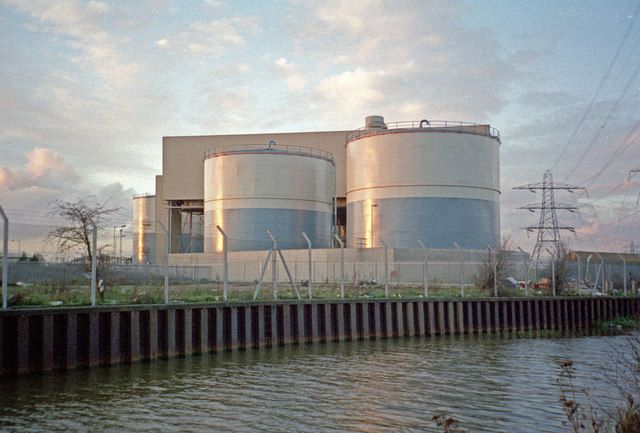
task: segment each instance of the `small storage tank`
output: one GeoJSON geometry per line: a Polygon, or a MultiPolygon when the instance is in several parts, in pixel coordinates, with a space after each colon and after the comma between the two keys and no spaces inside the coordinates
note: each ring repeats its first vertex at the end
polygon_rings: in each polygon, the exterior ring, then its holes
{"type": "Polygon", "coordinates": [[[335,168],[333,156],[325,151],[301,147],[279,146],[272,142],[265,145],[232,146],[213,150],[204,159],[204,196],[205,252],[223,251],[223,239],[215,226],[220,225],[229,238],[229,250],[236,251],[269,249],[272,245],[266,231],[271,230],[278,241],[278,247],[284,249],[307,248],[302,232],[309,236],[314,248],[325,248],[330,245],[333,221],[335,168]]]}
{"type": "Polygon", "coordinates": [[[155,207],[156,201],[156,195],[144,194],[146,195],[134,196],[133,201],[133,264],[151,264],[155,263],[156,229],[156,211],[155,207]]]}
{"type": "Polygon", "coordinates": [[[419,240],[431,248],[454,248],[453,241],[462,248],[483,249],[488,245],[498,245],[500,233],[499,133],[488,125],[443,121],[426,121],[386,123],[379,117],[374,123],[368,117],[364,128],[349,135],[346,148],[347,162],[347,242],[350,247],[382,247],[381,238],[389,247],[406,248],[420,248],[419,240]]]}

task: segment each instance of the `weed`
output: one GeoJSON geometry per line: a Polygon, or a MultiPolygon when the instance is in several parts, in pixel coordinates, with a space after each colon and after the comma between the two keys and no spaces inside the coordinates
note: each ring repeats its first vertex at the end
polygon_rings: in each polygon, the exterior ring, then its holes
{"type": "Polygon", "coordinates": [[[465,430],[460,430],[455,427],[458,421],[453,418],[449,416],[443,415],[434,415],[431,420],[438,426],[442,428],[443,433],[461,433],[465,430]]]}
{"type": "Polygon", "coordinates": [[[618,316],[613,319],[608,321],[599,321],[595,322],[593,326],[596,331],[609,333],[614,332],[626,333],[628,331],[640,328],[640,321],[634,317],[624,316],[618,316]]]}

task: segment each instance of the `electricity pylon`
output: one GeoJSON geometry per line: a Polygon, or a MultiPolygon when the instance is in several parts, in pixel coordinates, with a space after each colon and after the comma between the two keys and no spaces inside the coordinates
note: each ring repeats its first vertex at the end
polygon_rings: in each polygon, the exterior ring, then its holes
{"type": "Polygon", "coordinates": [[[569,204],[556,204],[555,199],[555,190],[564,190],[572,193],[575,190],[580,190],[585,188],[571,185],[554,183],[553,180],[551,170],[546,170],[541,183],[530,184],[516,187],[512,189],[529,190],[535,193],[538,190],[542,191],[542,198],[540,203],[533,204],[520,207],[520,209],[526,209],[532,212],[539,210],[540,214],[539,222],[537,226],[530,226],[523,228],[530,232],[537,231],[537,238],[535,246],[531,256],[532,260],[537,264],[541,254],[547,248],[547,244],[551,244],[553,251],[558,252],[561,248],[561,239],[560,230],[566,230],[575,233],[574,227],[559,225],[556,210],[566,210],[570,212],[576,211],[577,207],[569,204]]]}

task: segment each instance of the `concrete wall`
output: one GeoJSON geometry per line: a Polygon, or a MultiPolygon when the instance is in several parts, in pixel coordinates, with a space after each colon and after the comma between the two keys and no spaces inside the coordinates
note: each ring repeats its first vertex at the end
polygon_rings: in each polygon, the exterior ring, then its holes
{"type": "Polygon", "coordinates": [[[138,307],[12,310],[0,312],[0,375],[11,375],[119,364],[220,351],[242,350],[282,345],[399,337],[419,337],[440,335],[496,333],[538,330],[569,331],[589,331],[594,321],[609,320],[617,316],[640,316],[640,300],[632,298],[549,298],[535,299],[361,301],[344,302],[254,303],[219,305],[143,306],[138,307]]]}
{"type": "MultiPolygon", "coordinates": [[[[345,248],[345,281],[349,283],[358,282],[384,282],[385,248],[369,248],[363,249],[345,248]]],[[[400,284],[422,284],[424,280],[424,264],[425,252],[421,249],[388,248],[388,282],[400,284]]],[[[458,285],[460,280],[460,253],[456,250],[428,249],[428,269],[429,281],[432,286],[449,286],[458,285]]],[[[267,251],[231,251],[229,255],[229,279],[233,282],[248,282],[257,281],[261,267],[267,256],[267,251]]],[[[190,271],[196,273],[201,278],[208,279],[222,275],[222,253],[205,253],[203,254],[175,254],[170,256],[170,265],[178,267],[194,267],[190,271]]],[[[337,248],[332,249],[313,249],[312,254],[312,281],[336,283],[341,281],[341,251],[337,248]]],[[[463,265],[463,284],[474,285],[480,263],[488,259],[487,250],[465,250],[463,265]]],[[[308,279],[308,250],[282,250],[296,282],[308,279]]],[[[513,265],[509,276],[519,279],[524,279],[525,272],[524,265],[527,255],[517,252],[511,252],[513,265]]],[[[284,283],[288,278],[283,266],[278,258],[278,267],[277,280],[284,283]]],[[[270,281],[272,270],[268,267],[265,281],[270,281]]]]}

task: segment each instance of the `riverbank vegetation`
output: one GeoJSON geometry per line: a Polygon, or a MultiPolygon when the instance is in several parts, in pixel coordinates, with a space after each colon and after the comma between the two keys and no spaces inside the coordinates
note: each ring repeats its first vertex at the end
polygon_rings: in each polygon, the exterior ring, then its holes
{"type": "MultiPolygon", "coordinates": [[[[41,306],[83,306],[90,305],[90,284],[86,281],[77,281],[67,284],[53,282],[49,283],[13,285],[9,287],[9,306],[14,307],[41,306]]],[[[97,303],[102,305],[161,304],[164,299],[164,285],[162,279],[149,284],[126,284],[104,287],[103,293],[98,293],[97,303]]],[[[169,289],[169,302],[186,303],[223,303],[223,282],[194,281],[186,282],[171,282],[169,289]]],[[[430,285],[426,297],[423,285],[402,285],[388,284],[388,298],[393,300],[404,299],[458,299],[463,297],[460,286],[450,286],[430,285]]],[[[386,299],[384,284],[372,283],[370,284],[345,284],[345,299],[386,299]]],[[[240,302],[252,301],[257,282],[229,283],[229,301],[240,302]]],[[[313,283],[312,288],[312,298],[319,300],[340,300],[340,283],[313,283]]],[[[278,282],[277,287],[277,298],[283,300],[294,300],[299,298],[290,283],[278,282]]],[[[484,298],[489,299],[492,294],[477,286],[464,286],[464,295],[465,299],[484,298]]],[[[273,291],[270,283],[263,283],[258,301],[273,301],[273,291]]],[[[297,284],[296,289],[302,299],[309,299],[308,285],[297,284]]],[[[523,291],[500,291],[500,297],[523,297],[523,291]]],[[[532,292],[529,297],[550,296],[547,292],[532,292]]]]}
{"type": "Polygon", "coordinates": [[[640,321],[636,318],[628,316],[618,316],[611,320],[607,321],[599,321],[595,322],[593,326],[594,330],[601,332],[610,333],[626,333],[632,330],[640,329],[640,321]]]}

